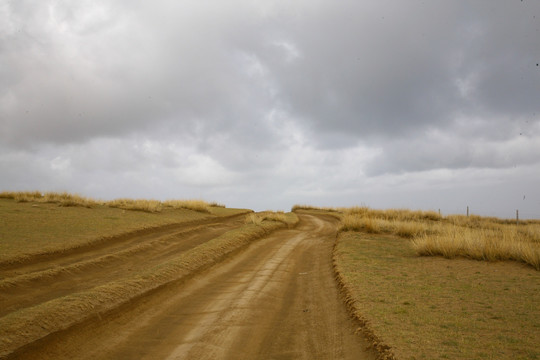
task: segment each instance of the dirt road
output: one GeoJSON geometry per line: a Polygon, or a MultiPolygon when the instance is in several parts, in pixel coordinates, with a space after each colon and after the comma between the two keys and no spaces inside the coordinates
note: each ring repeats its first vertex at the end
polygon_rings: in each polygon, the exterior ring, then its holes
{"type": "Polygon", "coordinates": [[[354,325],[348,316],[335,284],[331,263],[331,251],[335,236],[335,219],[304,214],[300,216],[301,221],[295,229],[279,231],[254,243],[244,251],[182,283],[175,283],[160,289],[113,312],[61,332],[53,334],[15,355],[19,359],[265,359],[373,359],[374,355],[365,351],[366,344],[354,332],[354,325]]]}

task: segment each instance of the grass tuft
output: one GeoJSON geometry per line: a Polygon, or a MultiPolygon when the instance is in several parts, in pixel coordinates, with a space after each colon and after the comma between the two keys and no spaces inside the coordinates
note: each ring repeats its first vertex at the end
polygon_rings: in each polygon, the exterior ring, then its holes
{"type": "Polygon", "coordinates": [[[309,205],[305,205],[297,204],[292,207],[291,211],[294,212],[298,210],[316,210],[332,212],[337,212],[340,210],[339,209],[332,207],[320,207],[309,205]]]}
{"type": "Polygon", "coordinates": [[[512,260],[522,262],[533,266],[536,270],[540,270],[540,244],[531,241],[521,232],[513,226],[507,225],[510,228],[500,227],[498,229],[482,228],[473,228],[450,225],[441,229],[439,233],[431,235],[423,235],[412,240],[412,246],[419,255],[428,256],[434,256],[438,255],[448,258],[464,257],[477,260],[495,261],[512,260]]]}
{"type": "Polygon", "coordinates": [[[446,258],[464,257],[477,260],[492,261],[511,260],[526,263],[540,271],[540,222],[529,220],[518,225],[512,222],[495,218],[487,218],[473,215],[468,217],[457,215],[442,217],[435,211],[413,211],[401,209],[379,210],[374,210],[367,207],[354,207],[347,209],[343,209],[344,214],[339,228],[340,232],[351,231],[364,232],[374,234],[393,234],[406,238],[412,239],[411,244],[419,256],[442,256],[446,258]]]}
{"type": "Polygon", "coordinates": [[[266,222],[278,222],[282,223],[286,225],[290,228],[297,224],[299,220],[297,215],[293,212],[285,213],[282,211],[272,212],[274,211],[266,211],[258,213],[251,213],[246,216],[245,223],[248,224],[254,224],[259,226],[266,222]]]}
{"type": "Polygon", "coordinates": [[[205,213],[212,213],[210,208],[225,208],[225,205],[214,202],[209,203],[203,200],[170,200],[163,202],[155,200],[120,198],[109,201],[100,201],[78,195],[65,192],[47,192],[43,193],[39,191],[16,192],[10,191],[4,191],[0,193],[0,198],[9,199],[13,199],[18,202],[56,203],[60,206],[78,206],[90,208],[94,206],[103,205],[113,208],[118,208],[128,210],[143,211],[153,213],[161,212],[164,208],[177,209],[185,209],[205,213]]]}
{"type": "Polygon", "coordinates": [[[170,207],[174,209],[182,209],[180,208],[197,211],[199,212],[210,213],[210,209],[209,208],[213,206],[218,207],[225,207],[215,203],[211,204],[205,201],[201,200],[168,200],[163,203],[164,206],[170,207]]]}
{"type": "Polygon", "coordinates": [[[214,202],[210,202],[208,205],[211,207],[223,208],[227,207],[225,205],[220,203],[214,202]]]}
{"type": "Polygon", "coordinates": [[[144,200],[142,199],[136,200],[124,198],[120,198],[106,202],[106,205],[113,208],[118,208],[126,210],[136,210],[154,213],[162,211],[163,206],[161,202],[157,200],[144,200]]]}
{"type": "Polygon", "coordinates": [[[247,224],[261,225],[263,220],[261,216],[255,213],[251,213],[246,215],[245,222],[247,224]]]}
{"type": "Polygon", "coordinates": [[[0,198],[13,199],[17,202],[28,202],[51,203],[56,203],[62,206],[73,206],[90,207],[101,204],[98,201],[75,194],[71,194],[66,192],[48,192],[42,193],[39,191],[15,192],[4,191],[0,193],[0,198]]]}

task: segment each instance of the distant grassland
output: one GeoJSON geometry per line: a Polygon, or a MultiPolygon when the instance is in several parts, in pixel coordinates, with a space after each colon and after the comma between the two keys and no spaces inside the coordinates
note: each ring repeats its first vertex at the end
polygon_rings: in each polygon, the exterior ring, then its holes
{"type": "Polygon", "coordinates": [[[337,277],[346,294],[351,312],[362,322],[364,333],[378,348],[384,359],[540,359],[540,325],[540,270],[539,266],[540,238],[540,221],[522,221],[517,227],[514,221],[474,216],[453,216],[441,217],[437,212],[394,209],[390,210],[375,210],[364,207],[338,209],[342,220],[334,255],[334,264],[337,277]]]}
{"type": "MultiPolygon", "coordinates": [[[[18,261],[31,256],[53,252],[60,252],[87,244],[108,237],[132,231],[175,223],[202,219],[213,216],[225,216],[249,212],[251,210],[239,209],[228,209],[222,206],[215,207],[208,203],[204,210],[195,210],[183,206],[190,201],[163,202],[158,211],[151,211],[129,206],[129,202],[125,201],[118,207],[74,195],[62,193],[44,196],[37,192],[34,197],[26,195],[29,193],[0,193],[0,263],[5,262],[18,261]]],[[[133,202],[143,206],[146,201],[134,200],[133,202]]]]}
{"type": "Polygon", "coordinates": [[[211,203],[201,200],[170,200],[163,202],[157,200],[120,198],[108,201],[102,201],[65,192],[48,192],[42,193],[39,191],[17,192],[4,191],[0,193],[0,198],[13,199],[18,202],[28,202],[55,203],[65,207],[76,206],[84,207],[105,206],[130,210],[137,210],[149,212],[161,212],[162,210],[170,208],[175,209],[187,209],[202,212],[211,213],[211,208],[222,207],[226,206],[215,202],[211,203]]]}

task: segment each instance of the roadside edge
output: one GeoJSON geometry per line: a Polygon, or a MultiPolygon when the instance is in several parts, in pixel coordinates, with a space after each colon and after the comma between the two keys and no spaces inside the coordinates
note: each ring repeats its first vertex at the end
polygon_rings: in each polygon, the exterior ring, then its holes
{"type": "Polygon", "coordinates": [[[344,299],[345,304],[350,316],[351,316],[358,325],[357,332],[363,336],[370,343],[372,348],[376,351],[378,360],[397,360],[397,359],[391,349],[373,330],[370,324],[370,321],[362,315],[356,306],[357,301],[355,300],[349,287],[342,274],[336,252],[339,244],[339,232],[337,232],[332,252],[332,261],[334,273],[338,288],[344,299]]]}

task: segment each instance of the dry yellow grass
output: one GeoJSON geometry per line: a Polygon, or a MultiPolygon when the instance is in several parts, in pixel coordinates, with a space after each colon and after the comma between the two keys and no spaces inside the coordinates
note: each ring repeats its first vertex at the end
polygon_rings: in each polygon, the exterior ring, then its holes
{"type": "Polygon", "coordinates": [[[163,209],[163,204],[157,200],[148,200],[140,199],[136,200],[132,199],[121,198],[106,202],[105,204],[110,207],[123,209],[128,210],[137,210],[149,212],[159,212],[163,209]]]}
{"type": "Polygon", "coordinates": [[[262,217],[259,215],[255,213],[249,213],[251,214],[247,214],[245,219],[245,223],[248,224],[260,225],[262,222],[262,217]]]}
{"type": "Polygon", "coordinates": [[[401,209],[375,210],[365,207],[357,207],[343,210],[344,214],[339,231],[360,231],[375,234],[383,233],[388,234],[393,234],[412,239],[412,245],[418,255],[429,256],[441,255],[447,258],[462,257],[488,261],[513,260],[528,264],[540,271],[540,222],[532,220],[525,221],[517,225],[514,221],[476,216],[463,216],[455,215],[444,217],[433,211],[413,211],[401,209]]]}
{"type": "Polygon", "coordinates": [[[291,210],[293,212],[315,212],[320,215],[326,215],[331,216],[341,221],[343,216],[343,208],[323,207],[319,207],[308,205],[294,205],[291,210]]]}
{"type": "Polygon", "coordinates": [[[423,211],[419,210],[415,211],[406,209],[389,209],[385,210],[373,209],[364,206],[362,207],[343,208],[342,211],[347,215],[353,215],[361,217],[373,218],[387,220],[414,221],[430,220],[437,221],[442,219],[439,213],[434,211],[423,211]]]}
{"type": "Polygon", "coordinates": [[[331,207],[320,207],[309,205],[308,205],[297,204],[292,207],[291,211],[304,210],[316,210],[332,212],[336,212],[341,211],[337,208],[331,207]]]}
{"type": "Polygon", "coordinates": [[[419,255],[439,255],[446,258],[465,257],[478,260],[496,261],[501,260],[516,260],[530,265],[540,271],[540,243],[530,240],[529,231],[520,231],[519,226],[505,225],[494,228],[472,228],[448,224],[441,228],[438,234],[423,235],[412,240],[413,247],[419,255]]]}
{"type": "Polygon", "coordinates": [[[203,200],[197,200],[169,200],[164,202],[163,205],[166,206],[171,207],[175,209],[182,208],[201,212],[205,212],[209,213],[210,212],[209,208],[212,206],[217,207],[223,207],[225,206],[215,203],[211,204],[203,200]]]}
{"type": "Polygon", "coordinates": [[[104,205],[113,208],[118,208],[126,210],[133,210],[149,212],[153,213],[160,212],[166,207],[174,209],[186,209],[206,213],[211,213],[210,208],[214,207],[223,208],[226,206],[215,202],[210,203],[203,200],[169,200],[162,202],[158,200],[120,198],[109,201],[101,201],[78,195],[65,192],[47,192],[43,193],[39,191],[16,192],[8,191],[0,192],[0,198],[13,199],[18,202],[27,202],[56,203],[62,206],[74,206],[91,207],[100,205],[104,205]]]}
{"type": "Polygon", "coordinates": [[[0,198],[11,199],[13,199],[19,202],[25,202],[31,200],[29,199],[35,200],[39,199],[42,197],[42,193],[38,191],[19,192],[7,191],[2,191],[4,192],[0,192],[0,198]]]}
{"type": "Polygon", "coordinates": [[[289,228],[297,224],[299,220],[296,214],[292,213],[285,213],[282,211],[273,212],[275,211],[265,211],[258,213],[251,213],[246,216],[245,223],[250,224],[261,225],[265,221],[269,221],[280,222],[288,226],[289,228]]]}
{"type": "Polygon", "coordinates": [[[268,211],[263,213],[263,220],[267,220],[276,221],[280,222],[287,223],[287,219],[285,213],[282,211],[278,211],[274,212],[272,211],[268,211]]]}
{"type": "Polygon", "coordinates": [[[218,208],[223,208],[227,207],[223,204],[216,202],[211,202],[207,204],[211,207],[218,208]]]}
{"type": "Polygon", "coordinates": [[[5,191],[0,193],[0,198],[13,199],[18,202],[29,202],[52,203],[56,203],[62,206],[75,206],[90,207],[101,204],[99,201],[76,194],[72,194],[65,192],[49,192],[41,193],[40,191],[14,192],[5,191]]]}
{"type": "Polygon", "coordinates": [[[436,231],[437,225],[429,222],[413,221],[397,220],[394,218],[388,217],[393,220],[384,219],[386,218],[359,215],[356,213],[347,213],[343,216],[339,230],[342,231],[364,231],[370,233],[391,233],[399,235],[399,236],[411,238],[430,233],[436,231]]]}

